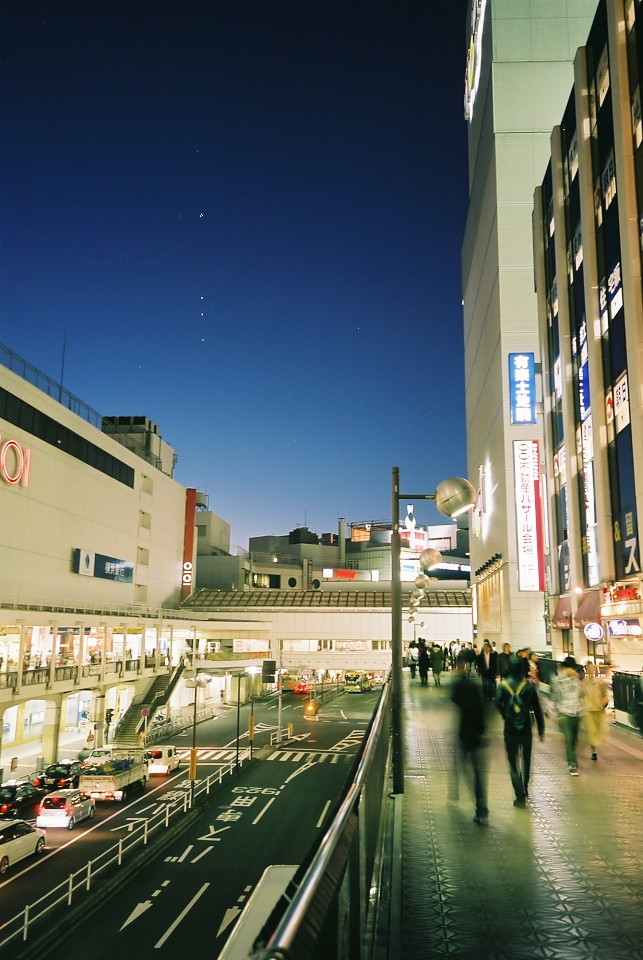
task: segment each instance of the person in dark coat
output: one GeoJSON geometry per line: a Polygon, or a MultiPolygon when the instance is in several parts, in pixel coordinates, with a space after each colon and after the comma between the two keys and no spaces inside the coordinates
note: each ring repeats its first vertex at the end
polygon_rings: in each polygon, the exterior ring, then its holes
{"type": "Polygon", "coordinates": [[[509,643],[505,641],[502,652],[498,654],[498,676],[502,679],[508,676],[509,660],[512,654],[511,651],[511,647],[509,643]]]}
{"type": "Polygon", "coordinates": [[[430,657],[426,646],[424,640],[420,639],[418,642],[418,668],[420,676],[421,685],[428,685],[428,673],[430,665],[430,657]]]}
{"type": "Polygon", "coordinates": [[[476,659],[476,666],[477,672],[482,681],[483,694],[485,701],[492,701],[495,699],[496,687],[496,678],[498,675],[498,654],[493,650],[489,641],[485,640],[483,644],[483,649],[476,659]]]}
{"type": "Polygon", "coordinates": [[[441,647],[437,643],[432,647],[430,656],[433,675],[434,679],[434,683],[436,686],[440,686],[440,678],[443,667],[443,652],[441,647]]]}
{"type": "Polygon", "coordinates": [[[537,687],[525,677],[523,665],[526,661],[522,657],[512,656],[509,662],[509,675],[497,686],[496,705],[504,720],[504,738],[511,779],[515,794],[514,806],[525,807],[528,796],[532,750],[532,727],[531,714],[535,717],[541,742],[544,738],[545,727],[543,714],[538,695],[537,687]]]}
{"type": "Polygon", "coordinates": [[[475,801],[475,812],[474,821],[482,826],[488,822],[489,811],[487,801],[486,767],[484,750],[485,744],[484,738],[485,730],[484,705],[480,686],[477,680],[469,676],[466,670],[466,660],[463,654],[459,654],[456,661],[455,676],[451,684],[451,698],[459,712],[456,746],[456,753],[451,784],[449,790],[449,799],[458,800],[458,767],[468,768],[472,778],[472,784],[475,801]]]}

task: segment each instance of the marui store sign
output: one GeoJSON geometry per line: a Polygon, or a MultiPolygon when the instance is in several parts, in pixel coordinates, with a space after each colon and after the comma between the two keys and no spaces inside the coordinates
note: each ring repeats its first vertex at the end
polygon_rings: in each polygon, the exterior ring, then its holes
{"type": "Polygon", "coordinates": [[[18,441],[11,439],[3,441],[0,436],[0,476],[4,482],[14,486],[19,484],[24,487],[28,487],[30,463],[30,449],[25,449],[18,441]]]}

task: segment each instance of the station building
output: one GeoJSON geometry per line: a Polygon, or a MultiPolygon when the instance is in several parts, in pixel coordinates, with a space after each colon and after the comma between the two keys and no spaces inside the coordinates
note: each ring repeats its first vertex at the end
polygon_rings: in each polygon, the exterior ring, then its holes
{"type": "Polygon", "coordinates": [[[631,671],[643,671],[643,578],[641,570],[641,519],[643,512],[643,291],[641,269],[643,242],[643,125],[641,105],[643,54],[643,8],[638,0],[601,0],[587,36],[575,57],[573,82],[550,138],[549,162],[534,195],[534,241],[544,407],[544,477],[548,574],[551,596],[549,624],[559,648],[631,671]]]}
{"type": "Polygon", "coordinates": [[[471,556],[474,618],[478,637],[541,649],[552,639],[546,628],[547,586],[542,558],[545,545],[539,486],[543,460],[542,397],[536,393],[537,369],[540,362],[537,301],[535,296],[532,236],[533,191],[541,182],[549,157],[551,131],[562,115],[573,78],[573,61],[577,49],[586,40],[596,8],[596,0],[471,0],[469,20],[469,43],[465,85],[465,111],[468,127],[470,201],[462,252],[468,476],[479,491],[471,529],[471,556]]]}
{"type": "MultiPolygon", "coordinates": [[[[312,544],[306,534],[256,541],[248,554],[230,555],[230,525],[210,510],[207,496],[174,480],[176,454],[148,417],[104,417],[6,347],[0,346],[0,718],[0,767],[6,775],[16,746],[35,743],[44,761],[59,759],[62,734],[81,729],[98,745],[106,734],[106,719],[139,720],[160,695],[172,714],[190,709],[194,694],[185,683],[185,671],[206,670],[213,680],[200,694],[204,707],[251,696],[252,677],[244,672],[267,659],[278,660],[282,669],[388,671],[391,660],[390,584],[379,581],[380,573],[390,578],[390,530],[388,547],[361,529],[363,568],[351,555],[351,546],[335,535],[329,544],[312,544]]],[[[468,581],[440,581],[410,623],[410,597],[420,543],[408,545],[406,643],[422,625],[432,639],[471,638],[468,581]]],[[[454,530],[440,534],[442,546],[458,544],[454,530]]]]}

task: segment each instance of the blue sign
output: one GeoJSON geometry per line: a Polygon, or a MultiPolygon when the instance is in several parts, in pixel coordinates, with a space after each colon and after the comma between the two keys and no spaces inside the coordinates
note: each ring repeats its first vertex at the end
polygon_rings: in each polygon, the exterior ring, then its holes
{"type": "Polygon", "coordinates": [[[536,423],[536,389],[534,353],[511,353],[509,357],[509,378],[511,423],[516,425],[536,423]]]}
{"type": "Polygon", "coordinates": [[[87,576],[127,583],[133,583],[134,575],[134,563],[106,556],[88,551],[81,548],[74,549],[72,568],[73,572],[87,576]]]}

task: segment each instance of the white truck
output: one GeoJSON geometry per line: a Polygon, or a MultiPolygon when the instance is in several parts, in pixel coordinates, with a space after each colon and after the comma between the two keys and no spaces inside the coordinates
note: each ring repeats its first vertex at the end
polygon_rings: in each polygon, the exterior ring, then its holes
{"type": "Polygon", "coordinates": [[[113,752],[111,757],[98,765],[87,766],[86,772],[81,774],[79,782],[79,789],[96,800],[107,800],[122,801],[130,790],[144,789],[149,776],[147,763],[142,753],[119,753],[113,752]]]}

